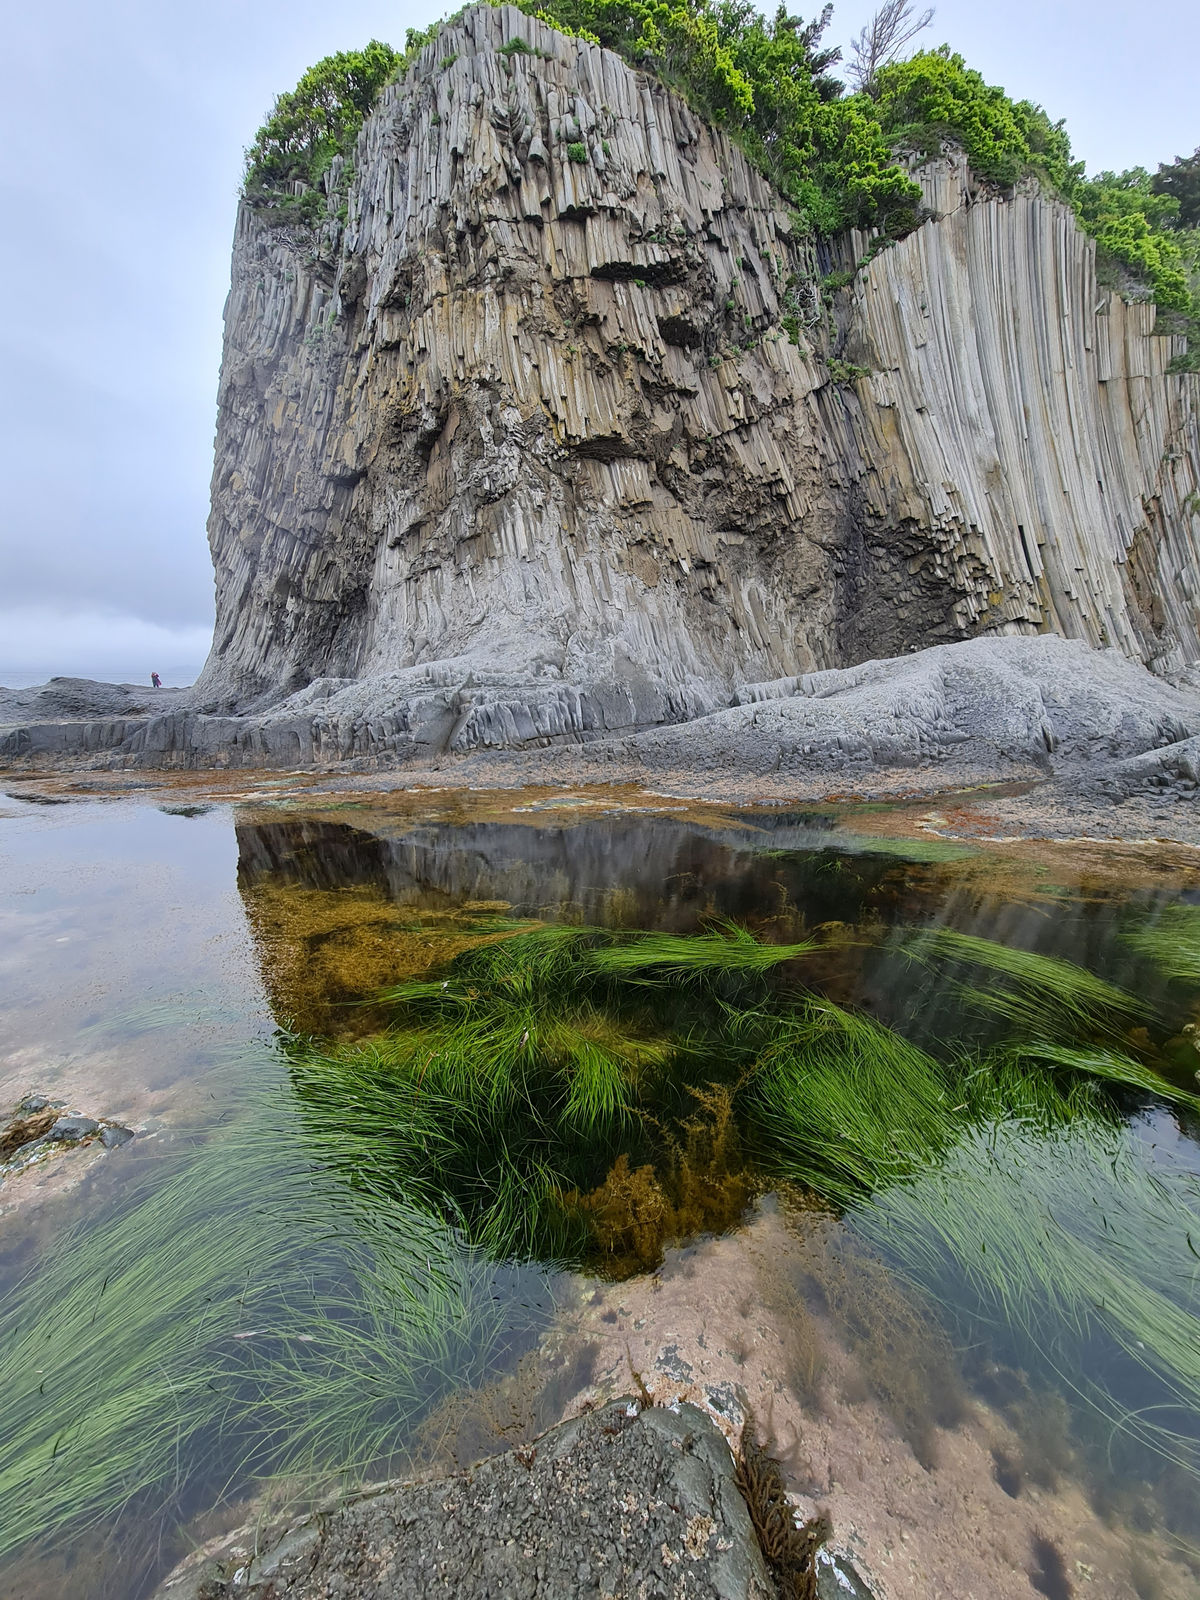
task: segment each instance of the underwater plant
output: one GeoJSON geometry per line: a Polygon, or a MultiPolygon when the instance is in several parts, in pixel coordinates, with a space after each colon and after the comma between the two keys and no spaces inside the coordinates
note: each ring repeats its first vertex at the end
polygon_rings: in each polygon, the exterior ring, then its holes
{"type": "Polygon", "coordinates": [[[1149,1015],[1148,1003],[1072,962],[943,927],[911,931],[902,941],[903,954],[910,960],[933,969],[949,967],[976,968],[986,973],[993,987],[984,989],[961,980],[954,985],[965,1002],[987,1009],[1010,1025],[1051,1039],[1062,1035],[1077,1040],[1081,1032],[1110,1031],[1122,1021],[1141,1021],[1149,1015]]]}
{"type": "MultiPolygon", "coordinates": [[[[1051,1324],[1062,1374],[1113,1427],[1196,1471],[1187,1427],[1164,1411],[1129,1417],[1087,1372],[1087,1341],[1098,1333],[1157,1380],[1170,1407],[1200,1409],[1200,1343],[1190,1262],[1200,1256],[1195,1176],[1163,1180],[1126,1125],[1128,1105],[1192,1100],[1160,1075],[1145,1004],[1075,965],[941,929],[912,935],[906,959],[972,1004],[964,969],[993,979],[989,1048],[944,1039],[922,1049],[899,1031],[816,992],[818,938],[775,944],[725,924],[693,937],[558,926],[492,927],[427,974],[363,998],[388,1026],[361,1039],[280,1038],[284,1084],[243,1093],[228,1125],[128,1195],[113,1214],[57,1248],[0,1325],[0,1553],[111,1518],[124,1504],[187,1507],[197,1482],[233,1490],[260,1475],[295,1474],[306,1480],[385,1469],[429,1405],[490,1373],[522,1335],[503,1287],[528,1267],[570,1266],[616,1277],[656,1266],[667,1243],[734,1226],[756,1194],[787,1179],[838,1213],[910,1283],[936,1299],[948,1276],[969,1283],[983,1315],[1025,1330],[1034,1346],[1051,1324]]],[[[886,1397],[925,1460],[933,1447],[900,1391],[886,1397]]]]}
{"type": "Polygon", "coordinates": [[[949,1094],[949,1074],[930,1056],[887,1027],[830,1003],[814,1000],[779,1021],[749,1077],[743,1101],[767,1167],[832,1199],[843,1203],[922,1168],[946,1150],[958,1131],[949,1094]]]}
{"type": "Polygon", "coordinates": [[[200,1483],[216,1496],[266,1472],[324,1478],[383,1469],[403,1446],[406,1429],[447,1388],[486,1371],[507,1337],[495,1294],[496,1274],[428,1210],[397,1197],[364,1203],[309,1151],[300,1120],[279,1087],[242,1107],[236,1122],[174,1161],[170,1176],[151,1169],[113,1215],[66,1238],[36,1267],[0,1321],[0,1556],[32,1540],[63,1540],[133,1504],[152,1516],[172,1504],[194,1503],[200,1483]]]}
{"type": "Polygon", "coordinates": [[[664,1238],[687,1233],[680,1217],[707,1217],[709,1226],[727,1227],[743,1211],[751,1189],[739,1179],[735,1210],[723,1179],[714,1182],[712,1204],[696,1205],[697,1095],[733,1077],[754,1043],[736,1040],[730,1022],[734,1000],[761,1000],[768,975],[813,947],[809,943],[767,946],[740,929],[723,928],[692,940],[662,935],[621,936],[593,929],[538,928],[460,954],[436,977],[394,986],[383,994],[396,1019],[391,1030],[350,1046],[323,1046],[298,1040],[290,1054],[292,1080],[312,1128],[337,1133],[338,1168],[360,1191],[420,1197],[490,1253],[616,1267],[617,1260],[651,1265],[643,1247],[630,1245],[634,1203],[661,1216],[653,1255],[659,1256],[664,1238]],[[629,1213],[618,1227],[613,1206],[629,1213]]]}
{"type": "Polygon", "coordinates": [[[1163,908],[1153,920],[1148,920],[1140,927],[1123,935],[1123,941],[1129,949],[1155,966],[1170,979],[1200,985],[1200,906],[1173,904],[1163,908]]]}
{"type": "Polygon", "coordinates": [[[1130,1435],[1156,1453],[1200,1472],[1200,1260],[1200,1174],[1151,1156],[1151,1137],[1121,1120],[1084,1114],[1065,1119],[1052,1134],[1009,1118],[968,1129],[943,1159],[910,1181],[879,1192],[853,1212],[854,1228],[935,1298],[953,1281],[955,1298],[961,1301],[964,1281],[975,1298],[980,1316],[1021,1335],[1028,1355],[1049,1369],[1060,1386],[1075,1392],[1108,1419],[1113,1430],[1130,1435]],[[1131,1363],[1154,1374],[1162,1389],[1154,1411],[1126,1410],[1095,1378],[1098,1334],[1112,1342],[1131,1363]]]}

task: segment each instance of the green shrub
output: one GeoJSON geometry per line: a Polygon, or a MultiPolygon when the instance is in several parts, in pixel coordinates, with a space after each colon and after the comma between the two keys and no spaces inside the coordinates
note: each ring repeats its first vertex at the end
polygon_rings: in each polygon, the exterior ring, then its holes
{"type": "Polygon", "coordinates": [[[1140,166],[1121,173],[1104,172],[1075,184],[1074,199],[1084,228],[1096,238],[1098,247],[1146,283],[1162,306],[1185,313],[1192,307],[1193,297],[1179,235],[1173,230],[1179,214],[1179,200],[1152,187],[1156,180],[1140,166]]]}
{"type": "Polygon", "coordinates": [[[1186,229],[1200,228],[1200,146],[1190,157],[1180,157],[1170,164],[1160,164],[1156,175],[1151,181],[1152,192],[1173,198],[1178,204],[1178,225],[1186,229]]]}
{"type": "Polygon", "coordinates": [[[872,369],[851,362],[838,357],[829,357],[826,364],[831,381],[837,384],[851,384],[869,375],[872,369]]]}
{"type": "Polygon", "coordinates": [[[336,155],[349,155],[364,120],[385,83],[394,75],[401,58],[389,46],[373,40],[363,50],[327,56],[303,75],[294,91],[280,95],[247,153],[244,188],[248,197],[264,199],[298,180],[314,186],[321,180],[336,155]]]}
{"type": "MultiPolygon", "coordinates": [[[[1014,101],[945,46],[882,66],[873,76],[871,93],[847,95],[833,73],[841,53],[821,46],[830,8],[807,25],[781,8],[768,18],[742,0],[519,0],[519,8],[568,35],[603,45],[684,95],[701,115],[726,131],[793,204],[800,226],[825,237],[849,226],[878,229],[877,248],[912,232],[922,221],[921,191],[895,161],[898,148],[932,156],[945,140],[960,145],[977,175],[1008,187],[1030,173],[1070,202],[1106,257],[1137,277],[1175,318],[1200,316],[1200,270],[1184,224],[1196,220],[1200,153],[1160,168],[1153,178],[1143,169],[1085,179],[1062,124],[1030,101],[1014,101]]],[[[381,87],[441,33],[439,22],[425,30],[408,30],[404,56],[373,40],[363,51],[328,57],[304,75],[294,92],[280,97],[247,155],[246,195],[315,222],[323,207],[320,199],[296,205],[290,191],[296,179],[315,187],[336,154],[347,154],[381,87]]],[[[539,53],[516,37],[500,48],[505,58],[539,53]]],[[[566,158],[581,165],[590,159],[584,142],[567,144],[566,158]]]]}
{"type": "Polygon", "coordinates": [[[944,46],[880,68],[875,77],[876,113],[889,142],[907,144],[923,155],[932,154],[944,138],[960,144],[976,174],[1009,186],[1031,169],[1041,172],[1059,189],[1067,185],[1071,178],[1070,145],[1061,123],[1052,125],[1044,111],[1028,102],[1013,103],[1001,88],[986,84],[981,74],[966,67],[963,58],[944,46]]]}

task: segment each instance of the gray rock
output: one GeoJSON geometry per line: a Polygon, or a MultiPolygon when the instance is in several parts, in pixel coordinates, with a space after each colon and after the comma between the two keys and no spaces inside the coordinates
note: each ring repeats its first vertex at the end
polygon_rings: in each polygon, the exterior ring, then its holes
{"type": "Polygon", "coordinates": [[[14,799],[29,804],[43,806],[55,806],[70,804],[68,797],[42,794],[32,791],[19,791],[10,796],[14,799]]]}
{"type": "Polygon", "coordinates": [[[92,680],[56,676],[45,684],[19,690],[0,687],[0,722],[32,720],[61,721],[66,720],[108,718],[119,716],[142,715],[176,706],[185,691],[178,689],[155,690],[148,686],[100,683],[92,680]]]}
{"type": "Polygon", "coordinates": [[[732,1385],[728,1383],[722,1383],[718,1385],[708,1386],[705,1391],[705,1399],[712,1411],[728,1420],[736,1427],[741,1427],[745,1420],[744,1409],[736,1394],[732,1385]]]}
{"type": "Polygon", "coordinates": [[[692,1380],[693,1370],[692,1365],[681,1357],[677,1344],[673,1343],[660,1348],[655,1360],[655,1367],[669,1378],[678,1383],[685,1384],[692,1380]]]}
{"type": "MultiPolygon", "coordinates": [[[[1195,780],[1200,767],[1200,695],[1172,687],[1113,650],[1103,651],[1048,635],[979,639],[743,687],[740,704],[685,722],[573,740],[571,777],[580,780],[687,769],[825,780],[850,788],[880,771],[921,773],[935,786],[1068,775],[1079,795],[1110,799],[1152,785],[1195,780]]],[[[188,714],[125,726],[116,753],[121,761],[194,765],[228,761],[270,766],[312,766],[338,751],[351,766],[429,768],[435,747],[420,734],[429,702],[397,703],[396,677],[341,686],[300,717],[285,708],[239,719],[188,714]]],[[[563,777],[563,736],[555,748],[496,751],[485,745],[456,753],[461,779],[469,782],[474,763],[488,761],[493,778],[516,783],[563,777]]],[[[100,741],[111,732],[95,725],[54,725],[43,743],[38,729],[21,729],[29,751],[68,753],[72,732],[100,741]]]]}
{"type": "Polygon", "coordinates": [[[850,1559],[840,1551],[822,1549],[817,1552],[817,1586],[818,1600],[874,1600],[874,1596],[850,1559]]]}
{"type": "Polygon", "coordinates": [[[45,1134],[22,1143],[5,1158],[5,1165],[14,1168],[21,1168],[37,1156],[40,1152],[58,1147],[57,1142],[53,1142],[45,1134]]]}
{"type": "Polygon", "coordinates": [[[957,777],[1033,776],[1081,770],[1097,774],[1150,750],[1152,762],[1169,759],[1161,754],[1200,732],[1200,697],[1170,687],[1114,651],[1099,651],[1045,634],[1036,638],[981,639],[754,687],[743,704],[684,726],[647,730],[613,745],[650,768],[689,765],[754,773],[841,773],[852,777],[879,769],[940,769],[957,777]]]}
{"type": "Polygon", "coordinates": [[[100,1129],[100,1138],[103,1145],[110,1149],[117,1148],[132,1140],[135,1136],[134,1131],[126,1127],[117,1124],[107,1123],[100,1129]]]}
{"type": "Polygon", "coordinates": [[[78,1142],[96,1133],[100,1126],[97,1120],[80,1115],[69,1115],[57,1119],[45,1136],[49,1142],[78,1142]]]}
{"type": "Polygon", "coordinates": [[[553,1429],[534,1446],[488,1460],[461,1477],[388,1489],[293,1529],[283,1540],[252,1560],[234,1557],[169,1580],[157,1593],[163,1600],[312,1600],[334,1594],[344,1600],[453,1597],[457,1600],[596,1600],[603,1596],[643,1596],[653,1600],[771,1600],[775,1593],[735,1480],[729,1446],[708,1417],[693,1406],[639,1411],[632,1401],[620,1401],[553,1429]]]}

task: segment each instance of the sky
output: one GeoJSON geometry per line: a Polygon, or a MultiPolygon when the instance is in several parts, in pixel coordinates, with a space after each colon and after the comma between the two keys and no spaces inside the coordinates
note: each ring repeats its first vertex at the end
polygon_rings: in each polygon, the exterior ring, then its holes
{"type": "MultiPolygon", "coordinates": [[[[8,242],[0,258],[0,452],[0,683],[31,682],[55,672],[144,679],[155,668],[170,682],[188,682],[206,655],[212,621],[212,577],[205,535],[223,308],[242,154],[278,94],[321,56],[380,38],[400,48],[408,26],[424,26],[442,12],[434,0],[217,0],[183,5],[166,0],[45,0],[8,11],[0,112],[0,197],[8,242]]],[[[1004,6],[945,0],[921,43],[948,43],[993,82],[1065,119],[1077,154],[1092,171],[1170,160],[1200,145],[1195,63],[1200,57],[1200,7],[1192,0],[1146,0],[1138,7],[1105,0],[1008,0],[1004,6]]],[[[846,0],[836,7],[827,40],[846,45],[875,9],[872,0],[846,0]]]]}

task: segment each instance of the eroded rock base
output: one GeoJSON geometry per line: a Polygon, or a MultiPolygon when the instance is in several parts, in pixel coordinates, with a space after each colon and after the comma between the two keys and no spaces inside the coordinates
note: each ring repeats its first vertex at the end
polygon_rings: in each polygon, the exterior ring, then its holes
{"type": "MultiPolygon", "coordinates": [[[[883,772],[904,771],[910,788],[1071,775],[1077,785],[1116,797],[1197,780],[1200,696],[1194,687],[1173,687],[1116,652],[1045,635],[971,640],[837,669],[739,686],[734,705],[688,721],[635,727],[620,736],[568,737],[540,730],[528,706],[491,699],[488,718],[478,718],[479,684],[443,684],[432,699],[399,674],[339,685],[316,683],[266,712],[235,717],[214,715],[185,690],[171,710],[118,714],[108,709],[116,689],[64,679],[17,695],[0,690],[0,768],[18,772],[71,767],[186,769],[258,768],[375,771],[455,771],[458,781],[493,785],[549,781],[626,781],[680,770],[807,783],[828,778],[843,790],[883,772]]],[[[554,692],[578,698],[580,691],[561,684],[554,692]]]]}

